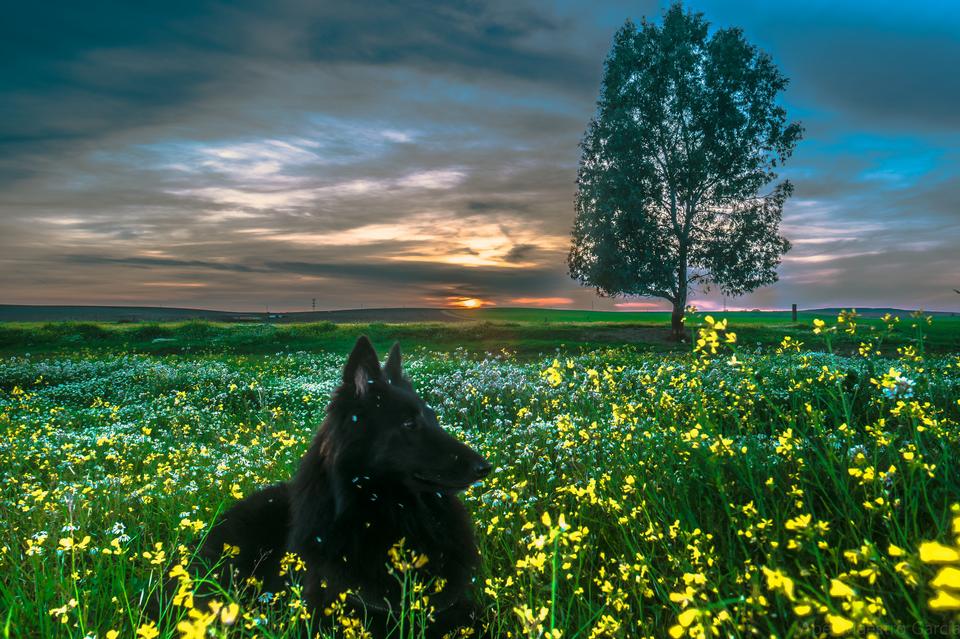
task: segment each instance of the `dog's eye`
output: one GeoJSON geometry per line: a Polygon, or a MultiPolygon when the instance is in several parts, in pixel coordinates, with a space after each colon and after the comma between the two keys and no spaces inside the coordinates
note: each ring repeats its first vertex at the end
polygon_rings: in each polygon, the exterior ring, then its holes
{"type": "Polygon", "coordinates": [[[413,430],[417,428],[419,424],[417,420],[413,418],[408,418],[402,422],[401,427],[408,430],[413,430]]]}

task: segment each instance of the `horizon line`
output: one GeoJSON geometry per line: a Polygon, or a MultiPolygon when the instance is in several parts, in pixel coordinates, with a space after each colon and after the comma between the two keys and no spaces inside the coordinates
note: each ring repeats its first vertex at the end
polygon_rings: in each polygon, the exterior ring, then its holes
{"type": "MultiPolygon", "coordinates": [[[[670,313],[671,309],[601,309],[573,307],[537,306],[502,306],[493,304],[472,308],[459,306],[367,306],[304,310],[239,310],[182,306],[173,306],[141,304],[29,304],[0,302],[0,308],[74,308],[93,309],[97,308],[110,309],[160,309],[176,311],[190,311],[227,314],[256,315],[275,314],[290,315],[294,314],[303,315],[325,313],[388,310],[412,310],[473,311],[489,309],[508,309],[606,313],[670,313]]],[[[809,308],[797,308],[798,313],[822,311],[849,310],[862,311],[886,310],[910,313],[919,311],[938,314],[956,314],[960,311],[929,309],[915,309],[880,306],[824,306],[809,308]]],[[[755,308],[751,309],[738,307],[729,309],[697,309],[695,313],[793,312],[788,308],[755,308]]]]}

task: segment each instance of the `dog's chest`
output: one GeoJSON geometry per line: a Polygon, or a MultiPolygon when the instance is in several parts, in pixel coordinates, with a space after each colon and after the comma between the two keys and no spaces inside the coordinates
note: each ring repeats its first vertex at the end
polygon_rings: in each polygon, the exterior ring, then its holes
{"type": "Polygon", "coordinates": [[[424,557],[433,571],[441,570],[450,551],[448,547],[453,535],[453,509],[457,504],[450,504],[450,498],[443,495],[409,496],[391,495],[388,490],[367,489],[363,492],[332,530],[328,526],[318,529],[312,540],[313,547],[327,555],[332,551],[340,555],[337,559],[346,564],[361,563],[367,566],[375,565],[385,568],[402,553],[424,557]]]}

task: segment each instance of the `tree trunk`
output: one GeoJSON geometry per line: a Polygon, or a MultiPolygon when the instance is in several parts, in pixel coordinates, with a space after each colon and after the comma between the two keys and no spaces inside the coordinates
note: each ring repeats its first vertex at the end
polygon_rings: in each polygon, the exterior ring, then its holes
{"type": "Polygon", "coordinates": [[[686,238],[681,236],[680,241],[679,257],[677,271],[677,275],[676,290],[673,297],[673,308],[671,318],[672,339],[678,342],[684,341],[686,336],[686,332],[684,328],[683,321],[687,300],[687,251],[686,238]]]}
{"type": "Polygon", "coordinates": [[[683,321],[684,315],[684,304],[675,301],[673,308],[671,318],[671,323],[672,339],[679,342],[685,340],[685,333],[683,321]]]}

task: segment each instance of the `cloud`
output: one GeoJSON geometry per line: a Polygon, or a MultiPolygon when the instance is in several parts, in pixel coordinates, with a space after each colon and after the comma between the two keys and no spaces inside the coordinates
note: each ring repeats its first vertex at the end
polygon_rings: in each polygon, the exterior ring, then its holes
{"type": "MultiPolygon", "coordinates": [[[[503,305],[515,300],[569,300],[572,307],[663,308],[657,300],[604,300],[569,279],[566,266],[580,138],[592,113],[610,38],[624,18],[658,14],[658,4],[505,2],[399,3],[383,0],[352,4],[284,0],[268,5],[199,1],[166,4],[148,14],[132,3],[16,5],[7,14],[11,34],[0,42],[0,53],[10,64],[0,80],[0,255],[5,301],[144,302],[241,308],[295,307],[316,296],[328,307],[441,303],[452,298],[482,298],[503,305]]],[[[960,243],[958,77],[949,66],[960,51],[960,12],[953,3],[857,5],[821,2],[769,5],[693,0],[716,25],[739,25],[792,77],[785,106],[807,126],[807,136],[782,172],[797,188],[785,212],[783,232],[795,245],[780,268],[781,282],[737,301],[742,306],[891,305],[957,309],[960,296],[943,294],[960,268],[954,250],[960,243]]],[[[698,294],[697,300],[723,307],[717,293],[698,294]]]]}
{"type": "Polygon", "coordinates": [[[510,77],[529,82],[591,85],[595,82],[596,66],[572,52],[547,46],[551,39],[569,35],[569,26],[538,5],[520,3],[448,2],[439,10],[435,3],[422,0],[400,3],[390,1],[347,5],[323,5],[309,29],[308,44],[311,57],[324,63],[355,63],[373,66],[392,66],[459,75],[465,73],[510,77]]]}
{"type": "Polygon", "coordinates": [[[613,305],[616,309],[626,310],[643,311],[664,310],[668,308],[667,303],[662,301],[628,301],[624,302],[618,302],[613,305]]]}
{"type": "Polygon", "coordinates": [[[143,257],[104,257],[78,254],[80,255],[66,255],[62,261],[76,265],[117,265],[130,266],[138,268],[153,269],[159,267],[187,268],[194,270],[218,270],[242,273],[263,272],[264,269],[242,264],[213,262],[197,260],[183,260],[167,258],[143,257]]]}
{"type": "Polygon", "coordinates": [[[889,0],[867,3],[844,3],[792,0],[779,3],[775,8],[749,1],[736,3],[701,0],[694,3],[718,26],[743,25],[747,36],[769,51],[791,79],[787,100],[801,104],[807,111],[830,112],[835,125],[860,129],[918,133],[955,132],[960,124],[960,113],[953,107],[960,99],[960,78],[953,67],[960,54],[960,6],[948,0],[938,0],[910,6],[889,0]]]}
{"type": "Polygon", "coordinates": [[[524,211],[529,210],[529,204],[522,202],[490,199],[492,200],[473,200],[466,202],[466,210],[473,212],[478,212],[482,213],[492,211],[524,211]]]}
{"type": "Polygon", "coordinates": [[[574,300],[568,297],[519,297],[508,300],[512,304],[527,306],[537,306],[541,307],[564,306],[573,304],[574,300]]]}
{"type": "Polygon", "coordinates": [[[511,247],[509,251],[503,256],[503,259],[508,262],[524,262],[533,253],[539,248],[536,244],[528,243],[523,244],[517,244],[511,247]]]}
{"type": "Polygon", "coordinates": [[[397,186],[404,188],[435,189],[449,189],[454,187],[461,183],[465,177],[465,173],[460,171],[445,169],[437,169],[412,173],[401,178],[396,182],[397,186]]]}

